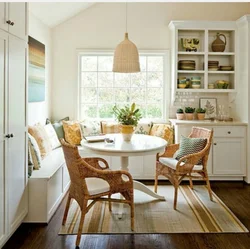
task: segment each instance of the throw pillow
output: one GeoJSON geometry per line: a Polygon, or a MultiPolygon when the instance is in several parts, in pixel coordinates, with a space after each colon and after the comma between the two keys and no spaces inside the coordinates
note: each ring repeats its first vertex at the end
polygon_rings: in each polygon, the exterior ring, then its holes
{"type": "Polygon", "coordinates": [[[52,125],[56,132],[58,139],[64,138],[65,136],[64,130],[63,127],[63,123],[61,122],[65,121],[69,121],[69,117],[66,117],[58,121],[55,121],[53,124],[47,117],[46,122],[46,124],[52,123],[52,125]]]}
{"type": "Polygon", "coordinates": [[[136,128],[134,133],[136,134],[140,134],[149,135],[152,124],[151,120],[149,123],[149,121],[147,122],[139,122],[136,128]]]}
{"type": "Polygon", "coordinates": [[[61,146],[60,141],[59,141],[55,130],[52,125],[53,124],[48,124],[44,126],[44,128],[49,138],[52,148],[52,150],[61,146]]]}
{"type": "Polygon", "coordinates": [[[166,140],[168,143],[169,144],[173,144],[174,131],[170,124],[153,124],[152,128],[151,129],[149,134],[153,136],[157,136],[162,138],[166,140]]]}
{"type": "Polygon", "coordinates": [[[79,145],[81,141],[81,130],[79,122],[75,121],[63,121],[63,127],[65,134],[65,140],[69,143],[73,145],[79,145]]]}
{"type": "MultiPolygon", "coordinates": [[[[182,136],[181,137],[179,150],[175,153],[175,159],[178,160],[184,156],[191,154],[200,152],[203,148],[204,149],[207,143],[207,139],[199,138],[190,138],[182,136]]],[[[198,160],[200,161],[196,164],[202,164],[202,160],[198,160]]]]}
{"type": "Polygon", "coordinates": [[[103,134],[116,133],[120,133],[120,126],[117,122],[111,121],[102,121],[101,124],[101,131],[103,134]]]}
{"type": "Polygon", "coordinates": [[[100,122],[99,121],[91,120],[88,120],[80,122],[81,131],[84,136],[90,136],[99,135],[101,132],[100,122]]]}
{"type": "Polygon", "coordinates": [[[28,179],[32,174],[34,165],[33,164],[31,155],[30,146],[30,142],[28,142],[28,179]]]}
{"type": "Polygon", "coordinates": [[[29,126],[28,128],[28,132],[34,137],[37,142],[38,145],[41,153],[41,157],[43,158],[52,151],[52,149],[49,138],[44,128],[41,124],[38,124],[34,126],[29,126]]]}
{"type": "Polygon", "coordinates": [[[33,168],[38,170],[41,166],[41,159],[42,161],[40,150],[36,140],[35,139],[32,135],[28,134],[28,148],[30,152],[31,157],[33,165],[33,168]]]}

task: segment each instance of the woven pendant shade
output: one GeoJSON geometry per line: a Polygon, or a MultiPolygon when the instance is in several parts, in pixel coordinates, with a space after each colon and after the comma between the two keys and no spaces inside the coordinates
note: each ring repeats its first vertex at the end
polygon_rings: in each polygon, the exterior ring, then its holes
{"type": "Polygon", "coordinates": [[[128,73],[133,73],[140,72],[139,56],[137,48],[135,44],[128,39],[128,33],[125,33],[125,39],[119,44],[117,46],[115,50],[114,56],[113,67],[113,72],[128,73]]]}

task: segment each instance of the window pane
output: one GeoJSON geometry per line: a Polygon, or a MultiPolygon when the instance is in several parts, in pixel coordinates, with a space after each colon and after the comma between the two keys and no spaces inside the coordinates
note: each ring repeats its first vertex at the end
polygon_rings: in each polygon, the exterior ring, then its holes
{"type": "Polygon", "coordinates": [[[142,116],[143,117],[147,117],[146,114],[146,105],[141,103],[139,103],[137,104],[136,102],[137,109],[138,107],[142,116]]]}
{"type": "Polygon", "coordinates": [[[107,102],[112,102],[113,100],[113,89],[111,88],[99,88],[99,101],[100,103],[107,102]]]}
{"type": "Polygon", "coordinates": [[[146,73],[139,73],[135,74],[131,74],[131,87],[145,87],[146,85],[146,73]]]}
{"type": "Polygon", "coordinates": [[[97,85],[97,74],[95,71],[94,73],[86,72],[87,73],[82,73],[82,79],[81,86],[84,87],[96,87],[97,85]]]}
{"type": "Polygon", "coordinates": [[[164,90],[161,88],[148,88],[147,93],[147,102],[150,103],[162,102],[163,95],[162,91],[164,90]]]}
{"type": "Polygon", "coordinates": [[[131,88],[131,102],[135,102],[136,103],[141,102],[145,102],[145,89],[143,88],[131,88]]]}
{"type": "Polygon", "coordinates": [[[115,91],[115,102],[130,102],[130,95],[129,97],[130,90],[127,88],[116,88],[115,91]]]}
{"type": "Polygon", "coordinates": [[[139,58],[140,64],[140,69],[142,73],[144,71],[145,73],[146,69],[146,56],[140,56],[139,58]]]}
{"type": "Polygon", "coordinates": [[[81,59],[81,70],[84,71],[97,71],[97,56],[82,56],[81,59]]]}
{"type": "Polygon", "coordinates": [[[148,87],[163,87],[163,73],[157,72],[153,73],[148,73],[148,77],[147,78],[148,82],[147,83],[148,87]]]}
{"type": "Polygon", "coordinates": [[[103,72],[105,73],[101,72],[101,74],[99,71],[98,76],[98,87],[112,87],[113,85],[113,73],[103,72]]]}
{"type": "Polygon", "coordinates": [[[84,103],[96,103],[97,101],[97,89],[95,88],[82,88],[81,91],[81,102],[84,103]]]}
{"type": "Polygon", "coordinates": [[[163,72],[163,57],[161,56],[148,56],[148,66],[147,70],[150,71],[158,71],[163,72]]]}
{"type": "Polygon", "coordinates": [[[114,76],[115,76],[114,85],[116,87],[129,87],[130,85],[130,74],[120,73],[115,73],[114,76]]]}
{"type": "Polygon", "coordinates": [[[151,104],[147,106],[147,114],[148,118],[161,118],[162,116],[161,104],[151,104]]]}
{"type": "Polygon", "coordinates": [[[99,107],[99,117],[102,118],[112,118],[113,116],[113,106],[115,105],[111,104],[101,104],[99,107]]]}
{"type": "Polygon", "coordinates": [[[89,117],[90,118],[96,118],[97,116],[97,105],[82,105],[81,108],[81,118],[85,118],[89,117]]]}
{"type": "Polygon", "coordinates": [[[112,72],[113,64],[113,56],[98,56],[98,71],[107,71],[112,72]]]}

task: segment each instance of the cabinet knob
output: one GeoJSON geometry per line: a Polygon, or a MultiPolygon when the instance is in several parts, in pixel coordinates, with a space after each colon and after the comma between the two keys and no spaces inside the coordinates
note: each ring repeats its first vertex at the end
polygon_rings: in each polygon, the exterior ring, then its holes
{"type": "Polygon", "coordinates": [[[11,26],[15,26],[13,25],[16,23],[12,22],[10,24],[11,26]]]}
{"type": "Polygon", "coordinates": [[[217,143],[214,143],[214,145],[217,145],[217,143]]]}
{"type": "Polygon", "coordinates": [[[13,138],[14,136],[14,134],[8,134],[4,136],[7,138],[13,138]]]}
{"type": "Polygon", "coordinates": [[[13,138],[14,136],[14,134],[10,134],[10,137],[13,138]]]}
{"type": "Polygon", "coordinates": [[[11,20],[7,20],[6,23],[10,25],[11,25],[12,21],[11,23],[11,20]]]}
{"type": "Polygon", "coordinates": [[[229,132],[228,130],[228,134],[231,134],[230,130],[229,132]]]}

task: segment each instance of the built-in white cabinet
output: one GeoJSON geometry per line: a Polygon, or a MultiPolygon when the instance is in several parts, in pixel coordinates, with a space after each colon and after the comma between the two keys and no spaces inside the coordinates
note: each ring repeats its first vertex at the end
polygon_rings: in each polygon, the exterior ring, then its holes
{"type": "Polygon", "coordinates": [[[27,3],[23,2],[11,2],[7,3],[0,3],[0,20],[1,20],[0,24],[0,28],[22,39],[27,40],[28,35],[27,16],[28,6],[27,8],[27,3]]]}
{"type": "Polygon", "coordinates": [[[172,99],[175,99],[176,92],[193,92],[228,93],[236,91],[236,79],[237,67],[236,63],[237,59],[237,32],[236,23],[228,21],[224,22],[190,21],[172,21],[169,25],[171,33],[171,45],[172,53],[171,57],[172,77],[172,99]],[[219,39],[226,42],[225,50],[222,52],[214,52],[212,49],[212,43],[217,39],[217,34],[222,34],[219,39]],[[217,83],[223,81],[228,83],[228,85],[222,85],[217,83]],[[187,84],[180,84],[183,80],[187,79],[187,84]],[[191,51],[186,47],[192,47],[191,51]]]}
{"type": "Polygon", "coordinates": [[[221,122],[217,123],[208,121],[203,123],[198,121],[197,122],[181,121],[171,120],[175,127],[175,140],[178,144],[182,135],[187,137],[191,132],[192,126],[198,126],[203,127],[209,129],[213,129],[214,133],[213,140],[210,152],[208,163],[208,174],[216,179],[243,179],[244,176],[246,176],[246,134],[247,126],[242,123],[237,123],[230,125],[230,122],[221,122]]]}
{"type": "MultiPolygon", "coordinates": [[[[27,132],[26,113],[27,91],[26,83],[27,73],[27,42],[21,36],[13,35],[9,32],[0,29],[0,248],[19,226],[28,212],[27,185],[28,180],[27,167],[27,132]]],[[[11,4],[1,3],[1,7],[9,9],[11,4]]],[[[21,12],[25,11],[21,7],[26,6],[23,2],[18,10],[21,12]]],[[[2,14],[3,9],[1,9],[0,14],[2,14]]],[[[23,16],[19,12],[18,16],[23,16]]]]}

